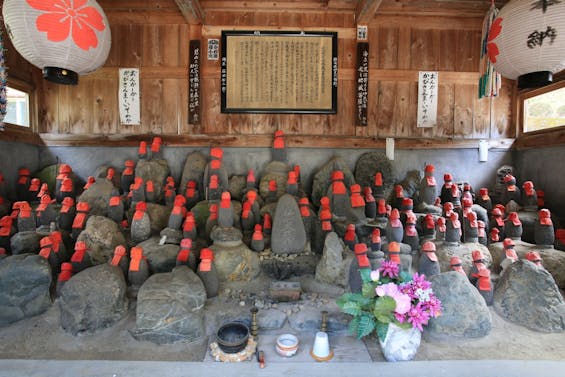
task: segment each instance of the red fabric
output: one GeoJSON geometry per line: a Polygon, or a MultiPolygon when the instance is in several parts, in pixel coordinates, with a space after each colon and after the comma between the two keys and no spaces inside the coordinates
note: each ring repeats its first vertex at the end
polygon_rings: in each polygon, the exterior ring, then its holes
{"type": "Polygon", "coordinates": [[[403,190],[402,186],[398,185],[394,187],[396,198],[403,198],[403,190]]]}
{"type": "Polygon", "coordinates": [[[200,259],[202,260],[207,260],[205,259],[212,260],[214,259],[214,255],[212,250],[208,248],[202,248],[200,254],[200,259]]]}
{"type": "Polygon", "coordinates": [[[4,226],[0,227],[0,236],[4,237],[9,236],[10,236],[11,230],[11,225],[9,226],[4,226]]]}
{"type": "Polygon", "coordinates": [[[356,193],[357,194],[353,194],[350,199],[351,203],[351,206],[354,208],[363,207],[365,206],[365,202],[363,198],[360,194],[356,193]]]}
{"type": "Polygon", "coordinates": [[[256,178],[255,177],[254,172],[251,168],[248,172],[247,178],[247,182],[249,183],[253,183],[256,182],[256,178]]]}
{"type": "Polygon", "coordinates": [[[88,202],[78,202],[76,207],[78,212],[88,212],[90,208],[88,202]]]}
{"type": "Polygon", "coordinates": [[[426,177],[426,181],[428,186],[436,186],[437,184],[435,178],[432,176],[428,176],[430,177],[426,177]]]}
{"type": "Polygon", "coordinates": [[[208,259],[204,259],[206,260],[202,260],[199,265],[199,270],[202,272],[207,272],[211,271],[212,263],[212,261],[208,259]]]}
{"type": "Polygon", "coordinates": [[[278,137],[274,139],[274,145],[273,145],[275,149],[283,149],[285,147],[284,140],[282,137],[278,137]]]}
{"type": "Polygon", "coordinates": [[[431,261],[436,262],[438,261],[437,255],[432,251],[425,251],[425,254],[431,261]]]}
{"type": "Polygon", "coordinates": [[[504,221],[501,216],[497,216],[496,218],[495,216],[495,220],[498,226],[504,226],[504,221]]]}
{"type": "Polygon", "coordinates": [[[87,215],[83,213],[78,213],[74,219],[73,221],[72,228],[75,229],[80,229],[84,228],[85,222],[87,215]]]}
{"type": "Polygon", "coordinates": [[[71,257],[71,262],[79,263],[83,261],[86,250],[76,250],[71,257]]]}
{"type": "Polygon", "coordinates": [[[310,215],[310,211],[309,206],[307,206],[301,205],[300,208],[301,216],[304,217],[309,217],[310,215]]]}
{"type": "Polygon", "coordinates": [[[277,184],[276,180],[270,180],[268,183],[268,189],[270,192],[274,192],[277,191],[277,184]]]}
{"type": "Polygon", "coordinates": [[[147,153],[147,142],[143,141],[139,143],[138,154],[139,154],[143,155],[147,153]]]}
{"type": "Polygon", "coordinates": [[[506,257],[515,261],[519,258],[518,257],[514,249],[512,248],[507,248],[509,249],[505,249],[505,255],[506,257]]]}
{"type": "Polygon", "coordinates": [[[29,178],[28,176],[20,176],[18,179],[18,184],[23,185],[27,185],[29,178]]]}
{"type": "Polygon", "coordinates": [[[188,259],[190,254],[190,250],[188,249],[181,249],[177,255],[177,261],[184,263],[188,262],[188,259]]]}
{"type": "Polygon", "coordinates": [[[382,174],[379,172],[377,172],[375,176],[374,185],[377,187],[379,187],[383,185],[382,178],[382,174]]]}
{"type": "Polygon", "coordinates": [[[519,218],[517,213],[515,212],[511,212],[509,216],[509,220],[511,220],[514,225],[517,226],[521,225],[521,222],[519,218]]]}
{"type": "Polygon", "coordinates": [[[62,282],[70,280],[70,279],[72,276],[72,271],[61,271],[61,272],[58,277],[58,281],[62,282]]]}
{"type": "Polygon", "coordinates": [[[358,263],[358,264],[360,268],[366,268],[371,267],[370,262],[366,254],[356,255],[358,263]]]}
{"type": "Polygon", "coordinates": [[[123,255],[114,254],[111,261],[111,265],[116,266],[118,266],[123,256],[123,255]]]}
{"type": "Polygon", "coordinates": [[[402,224],[400,220],[399,219],[395,219],[391,218],[389,220],[390,226],[395,228],[400,227],[402,227],[402,224]]]}
{"type": "Polygon", "coordinates": [[[263,236],[262,231],[260,228],[259,230],[255,230],[252,236],[252,240],[263,240],[263,236]]]}
{"type": "Polygon", "coordinates": [[[507,187],[507,191],[511,192],[515,192],[516,190],[516,185],[508,185],[507,187]]]}
{"type": "Polygon", "coordinates": [[[218,189],[218,179],[217,175],[212,175],[211,177],[210,175],[209,188],[212,189],[218,189]]]}
{"type": "Polygon", "coordinates": [[[196,191],[196,189],[194,188],[187,188],[185,192],[185,196],[188,198],[192,198],[195,197],[196,191]]]}
{"type": "Polygon", "coordinates": [[[383,199],[379,199],[378,202],[378,206],[377,210],[378,214],[385,215],[387,211],[386,206],[386,201],[383,199]]]}
{"type": "Polygon", "coordinates": [[[138,211],[135,211],[133,218],[133,220],[140,220],[142,219],[145,212],[140,210],[136,210],[138,211]]]}
{"type": "Polygon", "coordinates": [[[331,187],[332,189],[332,193],[338,195],[345,195],[347,192],[345,185],[340,181],[335,181],[337,182],[333,182],[331,187]]]}
{"type": "Polygon", "coordinates": [[[388,252],[389,256],[389,260],[395,263],[399,264],[401,263],[400,261],[399,252],[392,252],[390,251],[388,252]]]}
{"type": "Polygon", "coordinates": [[[158,153],[160,150],[161,144],[154,141],[151,145],[151,151],[154,153],[158,153]]]}
{"type": "Polygon", "coordinates": [[[154,191],[154,183],[150,180],[149,179],[146,183],[146,192],[149,193],[153,193],[154,191]]]}
{"type": "Polygon", "coordinates": [[[111,197],[109,203],[110,206],[118,206],[120,203],[120,197],[118,196],[113,196],[115,197],[111,197]]]}
{"type": "Polygon", "coordinates": [[[107,174],[106,179],[111,180],[114,178],[115,174],[115,170],[113,168],[110,168],[107,170],[107,174]]]}
{"type": "Polygon", "coordinates": [[[211,169],[216,170],[220,169],[221,165],[221,161],[219,160],[212,160],[210,163],[210,165],[211,169]]]}
{"type": "Polygon", "coordinates": [[[332,230],[332,226],[331,222],[327,220],[323,220],[321,224],[323,232],[324,231],[330,231],[332,230]]]}
{"type": "Polygon", "coordinates": [[[348,229],[347,229],[345,234],[344,236],[344,240],[349,241],[354,241],[356,236],[355,229],[352,230],[348,229]]]}
{"type": "Polygon", "coordinates": [[[134,169],[130,167],[126,167],[123,172],[122,175],[125,176],[129,176],[134,174],[134,169]]]}
{"type": "Polygon", "coordinates": [[[485,270],[481,270],[479,273],[478,282],[479,290],[484,291],[489,291],[491,290],[491,286],[490,271],[486,269],[485,270]]]}
{"type": "Polygon", "coordinates": [[[134,272],[139,271],[140,265],[141,260],[144,259],[143,252],[142,248],[138,247],[133,247],[131,250],[131,258],[130,263],[129,270],[134,272]]]}
{"type": "Polygon", "coordinates": [[[479,227],[478,230],[478,237],[486,237],[486,232],[484,228],[485,227],[479,227]]]}
{"type": "Polygon", "coordinates": [[[31,217],[31,208],[22,208],[19,213],[19,217],[23,218],[27,218],[31,217]]]}
{"type": "Polygon", "coordinates": [[[35,178],[33,179],[32,179],[29,187],[29,191],[38,191],[40,187],[41,183],[39,179],[35,178]]]}
{"type": "Polygon", "coordinates": [[[287,184],[292,185],[297,184],[297,178],[295,173],[293,172],[295,171],[289,171],[287,180],[287,184]]]}
{"type": "Polygon", "coordinates": [[[218,147],[213,147],[215,148],[211,148],[210,152],[210,156],[219,160],[221,160],[223,156],[223,151],[222,149],[218,147]]]}
{"type": "Polygon", "coordinates": [[[434,220],[432,216],[426,216],[425,219],[425,224],[427,229],[433,229],[435,227],[434,220]]]}
{"type": "Polygon", "coordinates": [[[271,217],[268,213],[264,215],[263,228],[264,229],[271,229],[272,227],[272,221],[271,217]]]}
{"type": "Polygon", "coordinates": [[[73,181],[69,178],[67,177],[62,180],[60,191],[63,192],[72,192],[73,190],[73,181]]]}

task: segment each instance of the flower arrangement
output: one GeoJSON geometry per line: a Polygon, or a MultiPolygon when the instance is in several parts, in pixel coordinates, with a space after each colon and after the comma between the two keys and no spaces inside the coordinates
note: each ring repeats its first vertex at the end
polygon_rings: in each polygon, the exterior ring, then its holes
{"type": "Polygon", "coordinates": [[[371,272],[361,271],[363,286],[361,293],[346,293],[336,301],[342,311],[353,316],[349,326],[350,333],[359,339],[370,334],[376,329],[379,339],[385,339],[389,324],[393,323],[400,327],[405,329],[413,327],[423,332],[423,326],[427,325],[430,318],[438,317],[441,313],[441,302],[434,294],[429,281],[422,275],[416,274],[412,276],[405,272],[400,272],[398,263],[384,260],[380,268],[371,272]]]}

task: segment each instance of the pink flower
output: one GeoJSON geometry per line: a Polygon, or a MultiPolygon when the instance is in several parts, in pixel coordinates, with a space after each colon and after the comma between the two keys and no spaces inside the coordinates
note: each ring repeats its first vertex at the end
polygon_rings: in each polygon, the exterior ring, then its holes
{"type": "Polygon", "coordinates": [[[394,311],[399,314],[405,314],[410,310],[411,306],[411,298],[407,295],[399,291],[398,286],[394,283],[389,283],[382,285],[378,286],[375,290],[378,296],[388,296],[392,297],[395,301],[396,305],[394,311]]]}
{"type": "Polygon", "coordinates": [[[380,274],[381,272],[383,276],[387,276],[391,278],[397,277],[399,273],[399,267],[397,263],[390,261],[385,261],[387,260],[383,261],[380,268],[379,267],[380,274]]]}
{"type": "Polygon", "coordinates": [[[423,331],[423,325],[427,325],[430,317],[429,313],[422,308],[422,304],[418,303],[417,305],[412,307],[407,313],[408,317],[408,322],[412,324],[413,327],[417,328],[421,331],[423,331]]]}
{"type": "Polygon", "coordinates": [[[91,48],[96,48],[98,44],[98,39],[93,29],[102,31],[107,27],[104,23],[103,17],[95,7],[87,6],[88,0],[26,0],[29,5],[33,8],[45,12],[37,17],[36,21],[37,31],[46,32],[48,40],[55,42],[60,42],[66,40],[71,33],[73,40],[78,47],[84,50],[91,48]]]}

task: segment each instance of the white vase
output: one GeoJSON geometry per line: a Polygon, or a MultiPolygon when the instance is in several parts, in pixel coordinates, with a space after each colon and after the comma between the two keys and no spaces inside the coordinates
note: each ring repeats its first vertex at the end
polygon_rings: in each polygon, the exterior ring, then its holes
{"type": "Polygon", "coordinates": [[[417,328],[411,327],[408,329],[401,328],[391,322],[388,326],[387,334],[384,340],[379,339],[381,349],[386,360],[392,362],[413,360],[416,354],[421,341],[421,333],[417,328]]]}

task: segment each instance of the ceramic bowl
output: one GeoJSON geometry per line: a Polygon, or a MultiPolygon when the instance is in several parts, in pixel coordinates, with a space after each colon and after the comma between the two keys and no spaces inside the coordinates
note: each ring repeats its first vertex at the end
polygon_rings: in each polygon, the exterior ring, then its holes
{"type": "Polygon", "coordinates": [[[241,351],[246,347],[248,343],[249,333],[249,328],[245,324],[238,322],[230,322],[221,326],[217,333],[217,342],[220,349],[226,353],[237,353],[241,351]]]}
{"type": "Polygon", "coordinates": [[[277,338],[275,348],[278,354],[284,357],[291,357],[297,353],[299,342],[298,338],[294,335],[290,334],[282,334],[277,338]]]}

